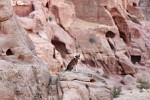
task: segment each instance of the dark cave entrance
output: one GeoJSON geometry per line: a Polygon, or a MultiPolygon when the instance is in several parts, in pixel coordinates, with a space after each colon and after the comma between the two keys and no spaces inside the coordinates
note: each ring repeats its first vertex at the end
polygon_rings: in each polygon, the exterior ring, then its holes
{"type": "Polygon", "coordinates": [[[115,33],[111,32],[113,31],[108,31],[106,34],[106,38],[114,38],[115,37],[115,33]]]}
{"type": "Polygon", "coordinates": [[[141,59],[141,56],[139,55],[131,55],[131,60],[133,64],[140,63],[141,59]]]}
{"type": "Polygon", "coordinates": [[[49,8],[49,2],[46,3],[46,8],[49,8]]]}
{"type": "Polygon", "coordinates": [[[137,7],[137,4],[133,2],[133,7],[137,7]]]}
{"type": "Polygon", "coordinates": [[[12,53],[11,49],[8,49],[6,52],[7,57],[8,56],[13,55],[13,51],[12,53]]]}
{"type": "Polygon", "coordinates": [[[106,37],[111,49],[114,50],[115,50],[115,48],[113,44],[109,41],[109,38],[114,38],[116,36],[115,33],[111,32],[113,31],[109,31],[106,33],[106,37]]]}
{"type": "Polygon", "coordinates": [[[66,46],[63,42],[57,40],[53,40],[51,41],[52,43],[55,47],[57,51],[59,51],[63,59],[64,58],[65,58],[67,53],[66,46]]]}
{"type": "Polygon", "coordinates": [[[120,38],[122,38],[125,43],[129,42],[127,40],[126,34],[124,32],[120,31],[120,38]]]}

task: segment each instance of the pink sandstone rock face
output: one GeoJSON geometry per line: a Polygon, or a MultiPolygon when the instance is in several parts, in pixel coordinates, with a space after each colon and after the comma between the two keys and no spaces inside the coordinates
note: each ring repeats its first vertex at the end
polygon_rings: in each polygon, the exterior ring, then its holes
{"type": "MultiPolygon", "coordinates": [[[[71,2],[75,5],[76,16],[77,18],[82,19],[89,22],[97,23],[106,25],[111,26],[115,25],[114,24],[114,22],[111,15],[107,10],[106,8],[105,10],[104,2],[100,0],[67,0],[71,2]]],[[[106,2],[109,0],[104,1],[106,2]]]]}
{"type": "MultiPolygon", "coordinates": [[[[149,57],[148,55],[148,47],[145,37],[143,41],[143,35],[148,32],[147,25],[148,23],[144,21],[144,16],[139,6],[143,1],[124,0],[120,1],[116,0],[113,1],[109,0],[95,0],[91,1],[87,0],[59,0],[41,1],[39,0],[35,1],[25,0],[21,2],[24,6],[18,6],[17,3],[13,6],[16,13],[21,24],[29,33],[33,33],[39,35],[43,39],[50,42],[49,44],[55,46],[51,48],[53,48],[60,53],[61,57],[61,62],[60,66],[63,66],[62,62],[66,63],[71,56],[78,53],[83,54],[83,59],[80,61],[84,64],[91,67],[96,67],[103,68],[104,72],[108,74],[114,74],[112,73],[123,74],[135,74],[135,62],[137,62],[145,65],[149,57]],[[23,11],[21,12],[15,10],[15,7],[23,7],[28,4],[26,2],[34,7],[34,11],[28,12],[31,10],[24,9],[26,13],[26,17],[22,17],[21,15],[23,11]],[[139,20],[139,25],[135,20],[139,20]],[[143,43],[147,45],[144,47],[143,43]],[[90,56],[94,54],[94,57],[90,56]],[[140,44],[136,42],[142,43],[140,44]],[[140,59],[137,61],[135,60],[140,59]],[[132,18],[129,17],[132,16],[132,18]]],[[[44,55],[42,59],[45,59],[44,55]]]]}
{"type": "Polygon", "coordinates": [[[145,16],[145,19],[149,21],[150,19],[149,20],[150,12],[149,14],[150,8],[149,9],[150,5],[150,1],[148,0],[139,0],[139,2],[137,3],[145,16]]]}
{"type": "MultiPolygon", "coordinates": [[[[134,78],[142,75],[136,72],[139,69],[148,73],[150,64],[150,46],[149,42],[150,34],[149,36],[150,29],[149,16],[149,0],[11,0],[12,2],[1,0],[0,4],[2,7],[0,10],[0,21],[1,25],[0,34],[1,32],[0,54],[1,64],[0,68],[2,68],[3,72],[10,73],[6,78],[13,77],[14,81],[8,79],[9,80],[1,83],[3,87],[0,91],[2,95],[5,94],[3,98],[9,99],[13,98],[29,100],[30,99],[47,99],[51,100],[53,98],[67,100],[112,100],[112,95],[110,90],[102,87],[106,86],[101,79],[105,78],[106,83],[112,87],[115,83],[120,84],[121,80],[128,84],[127,80],[130,79],[134,81],[134,87],[136,84],[134,78]],[[50,76],[60,74],[66,67],[69,62],[76,54],[81,54],[81,59],[77,65],[78,73],[70,72],[64,72],[60,77],[60,85],[57,86],[57,76],[50,76]],[[21,81],[28,87],[26,88],[17,87],[23,85],[17,85],[10,88],[5,87],[5,83],[9,86],[9,81],[11,81],[14,86],[17,80],[21,81]],[[24,77],[20,80],[17,77],[19,71],[24,77]],[[133,76],[128,76],[116,78],[118,74],[121,75],[125,75],[129,74],[133,76]],[[17,91],[17,96],[13,90],[17,91]],[[8,97],[6,90],[10,94],[8,97]],[[1,66],[6,66],[6,69],[1,66]],[[19,90],[23,93],[18,93],[19,90]],[[111,77],[108,79],[107,75],[111,77]],[[113,75],[117,75],[114,78],[113,75]],[[24,67],[19,67],[23,65],[24,67]],[[44,86],[41,84],[44,83],[44,86]],[[10,6],[12,4],[13,7],[10,6]]],[[[147,77],[150,74],[146,74],[147,77]]]]}
{"type": "MultiPolygon", "coordinates": [[[[3,5],[2,7],[6,8],[6,13],[1,15],[0,16],[3,17],[3,21],[1,21],[1,29],[0,36],[1,34],[0,41],[1,41],[0,48],[0,60],[0,76],[1,74],[0,83],[1,87],[0,92],[0,99],[2,100],[6,100],[23,99],[21,100],[33,99],[40,98],[38,97],[44,98],[49,95],[48,94],[46,89],[47,84],[49,84],[50,75],[47,70],[47,66],[46,66],[40,61],[36,55],[36,54],[33,43],[28,36],[26,31],[21,27],[14,13],[9,0],[1,0],[0,5],[4,4],[3,5]],[[37,79],[41,77],[41,80],[37,79]],[[40,86],[43,84],[43,87],[40,86]],[[12,17],[7,17],[10,16],[12,17]],[[39,89],[38,91],[36,90],[39,89]]],[[[3,9],[0,9],[0,12],[3,12],[3,9]]]]}
{"type": "Polygon", "coordinates": [[[58,74],[62,69],[64,65],[63,58],[69,58],[67,54],[72,53],[73,51],[74,41],[66,31],[54,22],[50,23],[47,23],[47,20],[44,14],[44,10],[41,9],[45,3],[37,0],[31,2],[28,1],[13,1],[12,4],[18,7],[16,11],[16,7],[12,7],[10,0],[1,0],[0,3],[1,7],[0,12],[1,13],[0,18],[0,61],[0,100],[60,100],[67,100],[66,98],[70,97],[73,99],[85,99],[90,100],[88,99],[95,100],[96,97],[100,100],[106,99],[111,100],[112,98],[112,93],[110,89],[103,83],[103,80],[98,80],[94,74],[90,73],[86,74],[82,73],[77,74],[77,77],[81,77],[75,80],[75,73],[71,72],[66,76],[62,76],[62,79],[56,75],[51,74],[58,74]],[[26,2],[29,2],[29,5],[33,3],[35,12],[25,7],[23,12],[17,10],[21,7],[27,5],[26,2]],[[62,49],[66,49],[66,54],[58,51],[62,49]],[[74,76],[71,76],[72,82],[69,82],[68,77],[69,79],[71,74],[74,76]],[[14,8],[18,16],[16,17],[15,13],[13,12],[13,8],[14,8]],[[29,24],[30,20],[34,23],[29,24]],[[69,87],[68,91],[65,90],[69,87]],[[27,17],[21,17],[25,15],[27,17]],[[47,31],[44,29],[50,29],[47,31]],[[63,48],[57,48],[61,46],[63,48]],[[72,97],[69,95],[75,95],[72,97]],[[31,38],[30,40],[29,35],[31,38]],[[95,88],[98,87],[98,89],[95,88]]]}

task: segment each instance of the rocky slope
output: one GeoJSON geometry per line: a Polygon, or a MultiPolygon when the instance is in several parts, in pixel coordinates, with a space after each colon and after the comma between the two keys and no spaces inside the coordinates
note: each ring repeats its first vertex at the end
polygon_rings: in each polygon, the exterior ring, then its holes
{"type": "Polygon", "coordinates": [[[82,55],[81,63],[87,66],[94,68],[95,70],[102,69],[105,73],[110,74],[134,74],[136,66],[134,65],[137,63],[147,66],[149,63],[149,46],[148,39],[149,41],[149,36],[148,10],[146,10],[148,5],[145,4],[146,1],[138,0],[117,0],[105,0],[82,0],[78,1],[74,0],[35,0],[23,0],[21,1],[13,1],[13,7],[22,26],[27,30],[33,41],[36,46],[36,50],[38,54],[49,66],[50,71],[54,72],[58,72],[61,70],[61,66],[63,66],[63,61],[66,65],[67,60],[73,55],[78,54],[82,55]],[[38,42],[43,40],[45,46],[41,48],[40,44],[43,42],[38,42]],[[51,55],[57,55],[56,59],[51,55]],[[48,53],[42,53],[46,51],[47,49],[48,53]],[[40,40],[38,41],[38,35],[40,40]],[[57,63],[57,69],[56,65],[57,63]]]}
{"type": "MultiPolygon", "coordinates": [[[[141,79],[150,82],[149,74],[150,70],[149,68],[150,64],[149,58],[150,58],[149,52],[150,45],[148,41],[150,37],[149,32],[150,32],[149,13],[149,0],[10,0],[12,1],[1,0],[0,3],[1,7],[0,12],[0,30],[1,40],[0,47],[1,55],[0,72],[1,76],[0,81],[2,88],[0,90],[0,100],[50,100],[56,99],[71,100],[112,100],[112,93],[110,89],[116,86],[121,86],[125,89],[135,89],[138,84],[135,80],[141,79]],[[71,59],[77,54],[81,54],[81,59],[77,65],[78,73],[74,72],[64,72],[58,79],[57,75],[63,71],[71,59]]],[[[121,96],[119,100],[123,100],[121,96]]],[[[150,97],[146,97],[146,99],[150,97]]]]}

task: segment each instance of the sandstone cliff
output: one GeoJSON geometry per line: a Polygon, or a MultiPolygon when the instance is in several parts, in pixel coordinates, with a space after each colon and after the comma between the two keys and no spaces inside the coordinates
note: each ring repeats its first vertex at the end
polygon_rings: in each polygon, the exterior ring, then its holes
{"type": "Polygon", "coordinates": [[[13,1],[13,7],[16,14],[21,24],[26,30],[29,34],[31,38],[36,46],[36,50],[38,54],[49,66],[50,71],[57,72],[61,70],[61,66],[63,66],[63,61],[66,65],[68,59],[73,55],[81,53],[82,55],[81,63],[87,66],[91,67],[95,69],[102,69],[105,73],[110,74],[134,74],[136,66],[135,67],[136,62],[145,66],[149,64],[149,44],[148,42],[149,38],[148,34],[149,30],[148,16],[148,10],[146,10],[148,6],[147,1],[137,0],[89,0],[82,0],[78,1],[74,0],[28,0],[13,1]],[[45,46],[41,48],[41,44],[44,42],[45,46]],[[52,55],[58,55],[54,59],[52,55]],[[46,51],[47,49],[47,53],[42,53],[46,51]],[[57,63],[57,68],[55,67],[57,63]],[[38,42],[41,40],[42,42],[38,42]]]}
{"type": "Polygon", "coordinates": [[[53,100],[57,99],[70,100],[112,100],[112,91],[109,89],[115,85],[125,86],[123,84],[129,85],[124,88],[132,88],[136,86],[135,79],[139,78],[150,81],[149,75],[150,57],[149,53],[150,49],[149,41],[150,37],[149,8],[150,4],[149,0],[9,0],[11,1],[1,0],[0,3],[1,7],[0,12],[0,33],[1,37],[0,50],[0,75],[1,73],[0,83],[3,88],[0,89],[0,100],[53,100]],[[76,54],[81,54],[81,59],[77,65],[78,73],[72,72],[65,72],[58,78],[58,74],[63,71],[69,62],[76,54]],[[124,76],[128,74],[130,76],[124,76]],[[137,69],[140,70],[138,73],[137,69]]]}

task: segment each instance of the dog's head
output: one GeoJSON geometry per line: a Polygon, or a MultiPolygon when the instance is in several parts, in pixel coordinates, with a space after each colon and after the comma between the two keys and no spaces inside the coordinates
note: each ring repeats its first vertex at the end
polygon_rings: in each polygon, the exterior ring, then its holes
{"type": "Polygon", "coordinates": [[[80,54],[78,55],[76,55],[75,58],[78,59],[80,58],[80,54]]]}

